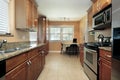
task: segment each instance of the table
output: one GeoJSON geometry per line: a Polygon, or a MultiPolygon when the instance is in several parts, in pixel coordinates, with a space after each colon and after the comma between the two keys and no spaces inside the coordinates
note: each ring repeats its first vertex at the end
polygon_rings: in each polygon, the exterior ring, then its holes
{"type": "Polygon", "coordinates": [[[77,44],[79,47],[79,43],[66,42],[61,42],[61,53],[65,53],[66,51],[66,47],[68,47],[72,44],[77,44]]]}

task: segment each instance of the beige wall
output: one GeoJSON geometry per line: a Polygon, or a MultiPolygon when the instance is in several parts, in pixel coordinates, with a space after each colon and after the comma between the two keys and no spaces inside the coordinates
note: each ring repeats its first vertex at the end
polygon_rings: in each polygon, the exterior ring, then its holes
{"type": "MultiPolygon", "coordinates": [[[[49,27],[51,25],[74,25],[74,30],[75,34],[74,32],[74,37],[78,39],[78,42],[80,42],[79,39],[79,35],[80,37],[79,32],[79,21],[49,21],[48,23],[49,27]]],[[[49,50],[52,51],[60,51],[61,47],[61,45],[59,41],[57,42],[49,42],[49,50]]]]}
{"type": "Polygon", "coordinates": [[[79,29],[80,29],[80,33],[79,34],[81,34],[79,36],[80,37],[80,42],[82,44],[85,42],[85,38],[87,39],[86,37],[87,37],[87,15],[86,15],[80,20],[80,26],[79,26],[80,27],[79,29]],[[86,36],[86,37],[85,36],[86,36]]]}
{"type": "Polygon", "coordinates": [[[0,36],[0,39],[7,39],[8,42],[16,42],[29,41],[29,32],[22,31],[18,30],[15,29],[15,0],[10,0],[10,1],[9,5],[10,3],[9,9],[10,7],[9,11],[10,9],[9,13],[10,11],[9,16],[10,28],[9,26],[10,30],[10,34],[11,32],[13,36],[14,34],[14,37],[10,37],[0,36]]]}

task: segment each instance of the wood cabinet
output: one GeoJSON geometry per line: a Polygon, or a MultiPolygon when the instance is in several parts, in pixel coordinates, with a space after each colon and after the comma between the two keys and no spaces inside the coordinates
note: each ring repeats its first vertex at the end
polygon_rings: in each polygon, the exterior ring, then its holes
{"type": "Polygon", "coordinates": [[[38,68],[37,64],[39,64],[38,61],[40,59],[37,58],[38,54],[38,49],[34,49],[34,50],[29,51],[28,56],[28,61],[27,59],[28,67],[28,79],[26,80],[36,80],[38,75],[37,70],[37,66],[38,68]]]}
{"type": "Polygon", "coordinates": [[[92,19],[93,15],[92,6],[88,9],[87,13],[88,11],[88,29],[92,29],[92,22],[93,24],[92,19]]]}
{"type": "Polygon", "coordinates": [[[34,0],[15,0],[15,24],[17,29],[27,29],[35,27],[37,24],[37,14],[38,16],[37,11],[37,5],[36,7],[33,1],[34,0]]]}
{"type": "Polygon", "coordinates": [[[46,17],[44,16],[40,16],[38,20],[39,24],[38,25],[38,43],[46,43],[46,17]]]}
{"type": "Polygon", "coordinates": [[[39,49],[39,53],[41,57],[41,67],[43,70],[43,68],[45,64],[45,58],[46,50],[45,46],[41,46],[43,47],[39,49]]]}
{"type": "Polygon", "coordinates": [[[111,0],[98,0],[94,2],[93,3],[93,13],[94,15],[103,9],[110,4],[111,4],[111,0]]]}
{"type": "Polygon", "coordinates": [[[84,58],[84,45],[82,44],[80,44],[80,60],[82,67],[84,62],[84,60],[83,62],[84,58]]]}
{"type": "Polygon", "coordinates": [[[27,80],[27,65],[25,61],[24,63],[23,63],[16,67],[6,74],[5,80],[27,80]]]}
{"type": "Polygon", "coordinates": [[[43,46],[36,48],[29,51],[21,54],[19,55],[6,60],[6,72],[7,72],[5,76],[5,80],[37,80],[37,79],[45,64],[45,56],[44,54],[40,54],[38,53],[43,51],[43,46]]]}
{"type": "Polygon", "coordinates": [[[99,64],[99,80],[111,80],[111,52],[100,49],[100,53],[99,64]]]}

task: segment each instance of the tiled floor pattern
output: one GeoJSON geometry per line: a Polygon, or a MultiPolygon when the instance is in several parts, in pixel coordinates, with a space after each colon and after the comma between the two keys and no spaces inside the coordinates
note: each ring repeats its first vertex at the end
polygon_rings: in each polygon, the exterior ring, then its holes
{"type": "Polygon", "coordinates": [[[44,68],[42,72],[38,78],[38,80],[89,80],[83,71],[83,69],[80,64],[79,57],[75,56],[69,56],[64,54],[54,53],[49,53],[46,57],[46,63],[44,68]]]}

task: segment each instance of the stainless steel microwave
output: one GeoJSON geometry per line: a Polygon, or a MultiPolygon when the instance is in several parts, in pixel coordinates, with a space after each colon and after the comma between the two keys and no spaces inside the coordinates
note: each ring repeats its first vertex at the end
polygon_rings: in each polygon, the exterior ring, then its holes
{"type": "Polygon", "coordinates": [[[111,7],[108,7],[108,8],[99,13],[93,17],[93,28],[96,29],[103,29],[107,26],[109,26],[106,24],[111,24],[111,16],[112,18],[111,13],[111,7]]]}

